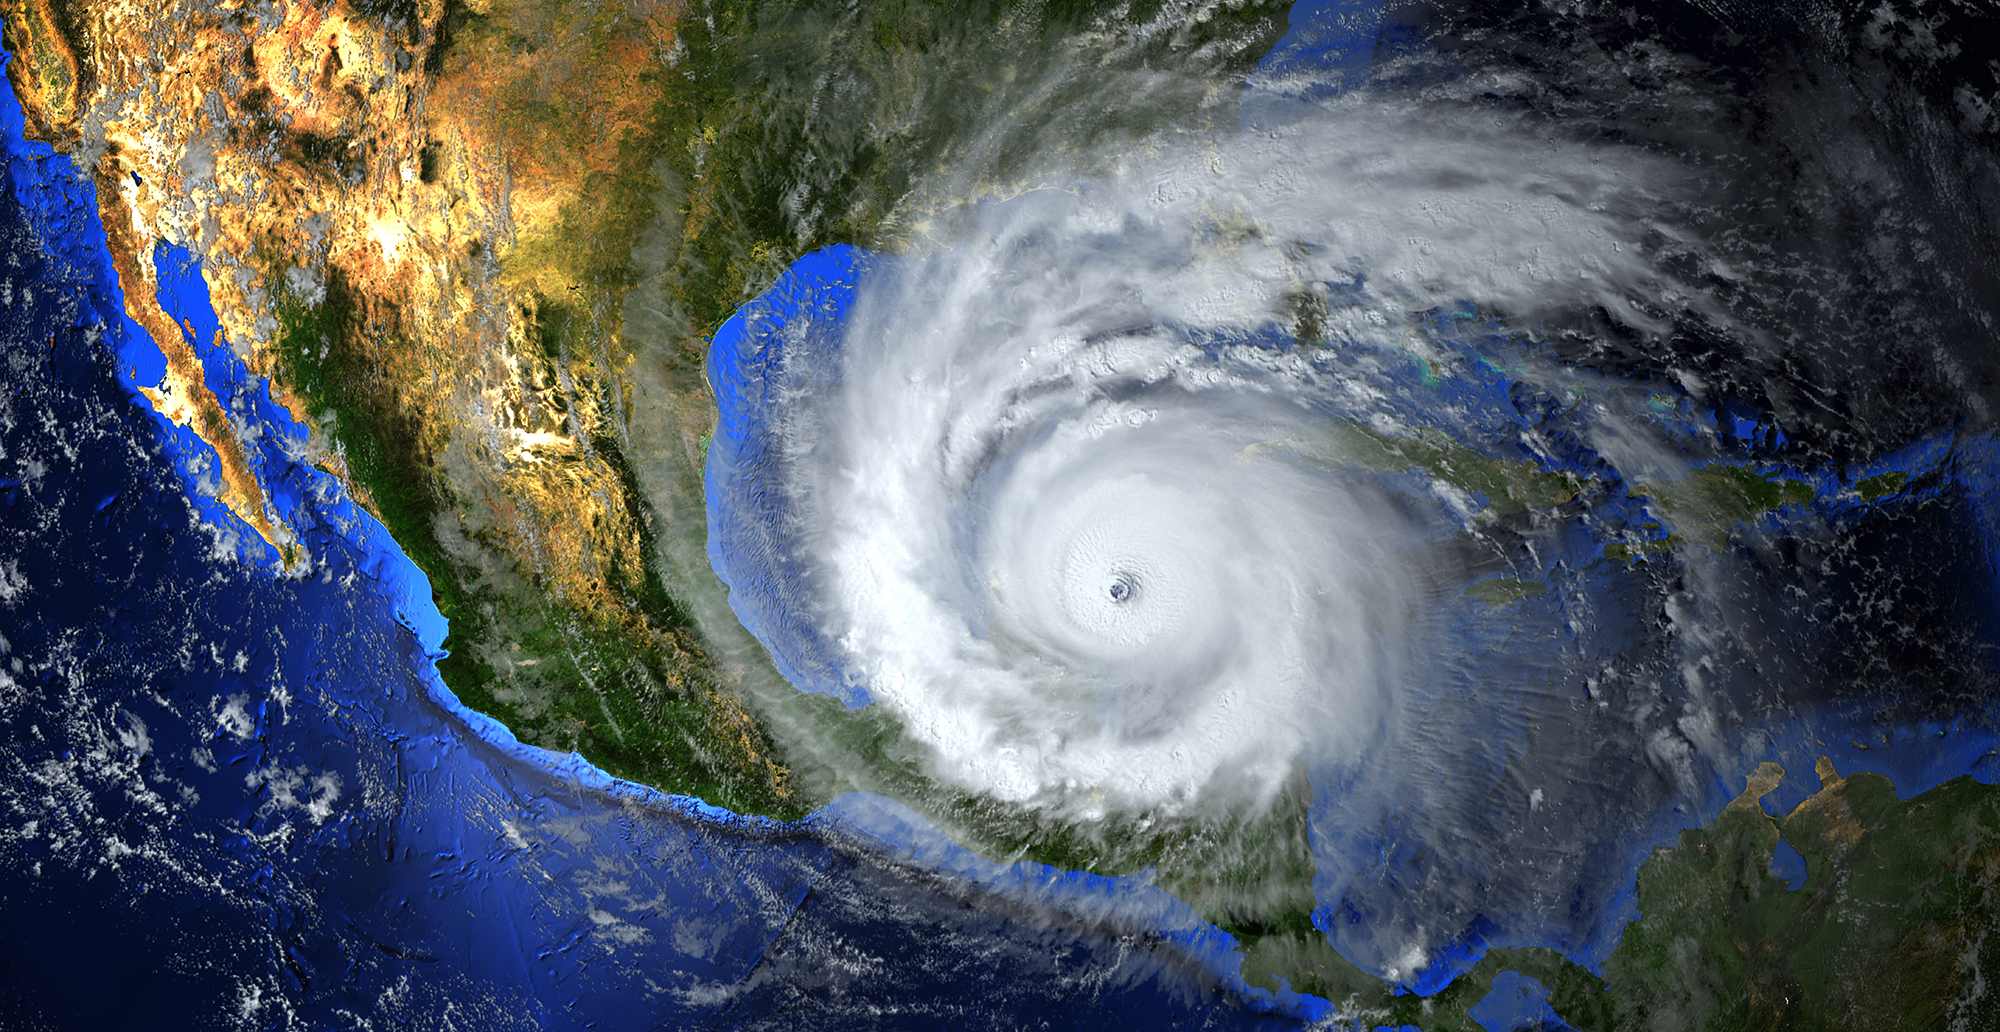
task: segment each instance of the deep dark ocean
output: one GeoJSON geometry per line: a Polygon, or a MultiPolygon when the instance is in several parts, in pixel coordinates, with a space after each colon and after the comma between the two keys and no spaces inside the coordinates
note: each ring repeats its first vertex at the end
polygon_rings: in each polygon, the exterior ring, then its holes
{"type": "MultiPolygon", "coordinates": [[[[87,182],[68,160],[21,138],[21,114],[8,95],[0,227],[5,257],[5,400],[0,402],[0,750],[0,908],[0,1024],[10,1029],[163,1028],[790,1028],[811,1013],[814,1027],[1249,1027],[1272,1023],[1217,989],[1216,977],[1150,929],[1116,921],[1076,926],[804,827],[747,819],[608,779],[575,758],[531,751],[449,699],[430,662],[444,633],[419,573],[328,476],[287,457],[288,417],[211,350],[212,383],[235,412],[260,423],[263,474],[314,559],[306,576],[275,575],[266,547],[188,479],[179,458],[202,450],[188,433],[158,420],[130,388],[144,337],[125,320],[87,182]]],[[[205,299],[168,298],[175,315],[198,316],[205,299]]]]}
{"type": "MultiPolygon", "coordinates": [[[[0,110],[0,865],[0,1028],[500,1028],[1289,1028],[1333,1021],[1338,1001],[1251,989],[1234,967],[1233,940],[1145,880],[984,862],[891,801],[856,794],[790,825],[613,780],[580,758],[520,746],[506,728],[461,706],[435,673],[446,631],[421,573],[331,476],[311,466],[301,428],[219,340],[194,255],[160,243],[162,302],[189,334],[305,559],[288,563],[218,503],[214,454],[139,397],[164,360],[124,313],[88,175],[23,133],[11,94],[0,110]]],[[[1435,993],[1493,946],[1546,946],[1594,968],[1635,916],[1634,873],[1655,848],[1715,819],[1762,761],[1791,772],[1763,804],[1780,814],[1814,793],[1814,761],[1888,775],[1904,799],[1962,776],[1999,782],[2000,462],[1993,439],[2000,243],[1977,172],[2000,122],[1984,105],[1979,17],[1954,15],[1955,49],[1934,60],[1890,47],[1796,73],[1799,82],[1846,74],[1864,139],[1912,157],[1907,168],[1828,172],[1842,139],[1758,125],[1741,150],[1630,84],[1580,70],[1544,94],[1493,100],[1511,116],[1588,121],[1587,141],[1684,152],[1720,211],[1744,228],[1703,257],[1757,255],[1772,272],[1715,288],[1731,297],[1650,340],[1581,300],[1550,305],[1528,335],[1476,304],[1427,307],[1409,332],[1443,344],[1420,354],[1402,338],[1355,338],[1345,360],[1382,384],[1380,411],[1313,394],[1299,405],[1318,419],[1383,417],[1449,434],[1524,463],[1601,486],[1603,495],[1493,531],[1405,470],[1361,479],[1410,515],[1400,552],[1442,556],[1421,567],[1440,603],[1410,637],[1452,643],[1404,660],[1363,760],[1312,767],[1315,924],[1347,958],[1409,991],[1435,993]],[[1670,543],[1637,483],[1641,464],[1601,427],[1646,427],[1682,467],[1738,466],[1803,498],[1744,516],[1734,550],[1698,570],[1630,558],[1670,543]],[[1727,185],[1788,175],[1824,217],[1805,230],[1727,185]],[[1505,612],[1472,600],[1466,585],[1502,574],[1550,583],[1505,612]],[[1876,275],[1906,254],[1932,255],[1910,284],[1876,275]],[[1728,328],[1761,320],[1798,331],[1733,341],[1728,328]],[[1501,558],[1454,553],[1476,528],[1501,558]],[[1567,395],[1546,370],[1589,370],[1567,395]],[[1843,237],[1894,212],[1900,229],[1843,237]]],[[[872,694],[813,590],[837,575],[783,506],[808,460],[783,453],[786,407],[867,381],[840,330],[859,281],[929,268],[844,247],[810,253],[718,335],[711,373],[723,411],[708,474],[712,556],[739,615],[797,687],[867,703],[872,694]]],[[[1243,108],[1245,135],[1286,130],[1355,74],[1404,62],[1385,89],[1421,91],[1452,76],[1408,57],[1421,50],[1456,68],[1541,61],[1564,46],[1493,14],[1439,25],[1363,3],[1302,4],[1243,108]]],[[[1288,328],[1159,321],[1143,327],[1225,373],[1293,353],[1288,328]]],[[[1763,69],[1736,41],[1690,37],[1704,87],[1769,116],[1794,71],[1763,69]]],[[[1491,1029],[1564,1026],[1534,980],[1507,974],[1473,1016],[1491,1029]]],[[[1016,458],[1057,438],[1054,420],[1016,438],[997,433],[975,483],[999,497],[1016,458]]],[[[1329,361],[1286,381],[1261,366],[1240,381],[1260,397],[1346,376],[1329,361]]],[[[1032,197],[993,207],[994,238],[1048,216],[1032,197]]],[[[1134,376],[1117,397],[1170,409],[1184,393],[1134,376]]],[[[1025,245],[997,276],[1040,274],[1045,258],[1025,245]]],[[[1802,885],[1805,861],[1780,851],[1772,872],[1802,885]]],[[[1633,216],[1659,239],[1688,226],[1633,216]]],[[[1129,243],[1108,229],[1088,247],[1115,252],[1129,243]]],[[[1375,281],[1355,270],[1344,288],[1360,299],[1375,281]]],[[[900,324],[863,306],[886,341],[900,324]]]]}

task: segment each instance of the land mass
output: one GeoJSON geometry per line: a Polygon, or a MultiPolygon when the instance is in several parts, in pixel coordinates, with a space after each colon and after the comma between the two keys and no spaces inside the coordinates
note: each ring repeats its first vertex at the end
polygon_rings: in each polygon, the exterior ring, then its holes
{"type": "MultiPolygon", "coordinates": [[[[1502,969],[1535,974],[1579,1027],[1638,1027],[1655,1012],[1828,1028],[1868,1010],[1838,979],[1893,970],[1897,1005],[1971,992],[1961,957],[1989,964],[1995,803],[1988,787],[1960,781],[1904,805],[1875,778],[1837,779],[1784,823],[1743,807],[1654,859],[1641,879],[1642,918],[1601,980],[1547,953],[1499,950],[1440,996],[1416,1002],[1345,962],[1314,925],[1304,777],[1257,819],[1064,823],[937,784],[927,755],[888,714],[793,691],[734,623],[704,557],[701,467],[715,409],[701,368],[710,334],[799,255],[829,242],[892,248],[917,215],[964,199],[921,194],[925,177],[947,163],[983,170],[965,189],[1012,187],[1038,146],[1234,117],[1212,86],[1241,76],[1284,30],[1287,4],[1031,3],[688,3],[646,0],[582,7],[541,0],[340,0],[273,4],[7,0],[8,73],[32,131],[89,169],[129,313],[167,357],[166,378],[143,388],[149,403],[216,449],[226,505],[292,566],[300,560],[186,334],[158,304],[160,241],[197,253],[228,346],[315,435],[315,460],[377,517],[428,577],[451,630],[440,672],[450,690],[533,745],[579,753],[613,774],[743,812],[796,819],[850,788],[898,797],[985,856],[1116,874],[1157,869],[1160,882],[1242,940],[1252,984],[1290,983],[1387,1020],[1450,1029],[1502,969]],[[1130,103],[1102,104],[1087,76],[1171,61],[1191,74],[1130,103]],[[1805,891],[1781,894],[1762,873],[1778,836],[1795,843],[1813,872],[1805,891]],[[1895,920],[1864,936],[1845,935],[1839,894],[1867,890],[1895,920]],[[980,133],[1005,110],[1009,132],[980,133]]],[[[1415,469],[1486,498],[1494,519],[1561,505],[1602,484],[1484,455],[1430,432],[1392,435],[1345,423],[1293,448],[1382,471],[1415,469]]],[[[1651,489],[1662,513],[1702,541],[1800,496],[1793,483],[1722,469],[1651,489]]],[[[1466,587],[1470,599],[1498,608],[1539,593],[1536,583],[1501,578],[1466,587]]],[[[1869,500],[1903,489],[1901,474],[1856,485],[1869,500]]]]}

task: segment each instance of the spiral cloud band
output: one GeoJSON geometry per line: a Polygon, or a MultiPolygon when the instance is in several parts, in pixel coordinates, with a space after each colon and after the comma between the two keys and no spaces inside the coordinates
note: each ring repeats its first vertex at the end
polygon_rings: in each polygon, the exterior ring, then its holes
{"type": "Polygon", "coordinates": [[[1299,760],[1337,763],[1365,751],[1390,716],[1400,624],[1416,601],[1412,549],[1473,504],[1441,487],[1436,512],[1415,511],[1333,457],[1299,445],[1336,419],[1400,434],[1410,409],[1370,362],[1420,347],[1410,313],[1465,300],[1520,316],[1551,304],[1623,304],[1629,292],[1673,289],[1639,254],[1648,196],[1632,182],[1667,175],[1633,155],[1604,154],[1471,122],[1389,133],[1380,102],[1302,106],[1286,126],[1108,161],[1108,172],[975,207],[937,241],[905,256],[823,255],[831,286],[780,285],[776,311],[748,310],[717,342],[725,421],[758,443],[721,454],[723,494],[711,483],[718,566],[733,581],[739,610],[800,686],[890,706],[933,752],[938,776],[977,792],[1086,817],[1268,799],[1299,760]],[[1467,175],[1466,147],[1478,149],[1483,176],[1467,175]],[[764,508],[746,528],[740,498],[764,508]],[[1316,327],[1324,347],[1293,346],[1316,327]]]}
{"type": "MultiPolygon", "coordinates": [[[[937,780],[1017,817],[1110,841],[1257,821],[1274,798],[1305,811],[1315,926],[1361,968],[1430,993],[1496,945],[1545,945],[1588,965],[1602,962],[1631,916],[1633,875],[1653,847],[1720,812],[1763,760],[1791,771],[1777,792],[1795,806],[1825,750],[1865,739],[1869,769],[1895,763],[1884,727],[1925,727],[1923,742],[1995,698],[1983,627],[1991,587],[1959,584],[1990,561],[1947,495],[1993,489],[1937,465],[1972,435],[1926,436],[1991,408],[1971,384],[1992,322],[1986,249],[1948,255],[1927,238],[1954,208],[1868,133],[1791,115],[1852,100],[1802,71],[1716,67],[1638,46],[1607,65],[1578,60],[1568,37],[1465,32],[1444,56],[1374,48],[1354,67],[1274,60],[1244,90],[1237,130],[1110,141],[1052,134],[1040,163],[1000,185],[978,141],[906,203],[887,254],[840,247],[809,254],[717,334],[708,366],[721,417],[707,460],[709,554],[735,612],[794,686],[890,713],[937,780]],[[1925,688],[1879,713],[1885,678],[1925,688]],[[1846,199],[1797,217],[1802,196],[1846,199]]],[[[1935,784],[1927,756],[1913,751],[1896,784],[1935,784]]]]}
{"type": "Polygon", "coordinates": [[[838,461],[800,489],[823,504],[833,632],[862,681],[937,746],[947,777],[1013,801],[1049,801],[1057,797],[1174,807],[1233,782],[1262,791],[1280,780],[1309,726],[1330,746],[1346,746],[1381,713],[1368,599],[1394,597],[1383,571],[1382,506],[1322,476],[1255,453],[1255,445],[1290,433],[1309,413],[1257,397],[1191,346],[1147,338],[1090,344],[1074,336],[1045,343],[1028,363],[1013,348],[915,349],[865,372],[852,372],[839,430],[825,427],[838,461]],[[881,391],[909,402],[891,409],[864,400],[881,391]],[[979,394],[965,399],[954,388],[977,383],[979,394]]]}

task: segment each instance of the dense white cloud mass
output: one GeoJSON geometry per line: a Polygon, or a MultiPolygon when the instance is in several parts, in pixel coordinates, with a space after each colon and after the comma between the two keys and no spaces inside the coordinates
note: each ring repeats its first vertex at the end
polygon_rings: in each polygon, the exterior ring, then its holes
{"type": "Polygon", "coordinates": [[[1440,514],[1412,512],[1336,461],[1310,461],[1295,444],[1335,418],[1399,431],[1374,355],[1426,348],[1411,313],[1466,302],[1516,319],[1579,302],[1641,314],[1630,301],[1681,293],[1642,256],[1671,171],[1642,155],[1543,139],[1517,123],[1364,97],[1267,111],[1285,124],[1195,143],[1156,141],[1042,177],[1060,185],[974,206],[929,243],[862,278],[837,377],[786,401],[791,532],[816,572],[814,622],[854,679],[935,749],[940,775],[969,789],[1091,817],[1111,808],[1155,812],[1268,799],[1299,760],[1340,763],[1381,740],[1410,609],[1420,601],[1411,549],[1440,514]],[[1299,331],[1325,336],[1330,351],[1273,346],[1299,331]]]}

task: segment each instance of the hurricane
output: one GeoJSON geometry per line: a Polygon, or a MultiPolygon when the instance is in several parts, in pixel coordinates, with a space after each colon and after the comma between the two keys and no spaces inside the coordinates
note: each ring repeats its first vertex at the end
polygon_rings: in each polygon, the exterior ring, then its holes
{"type": "Polygon", "coordinates": [[[1684,173],[1653,155],[1540,133],[1520,118],[1389,96],[1352,94],[1265,108],[1263,125],[1207,140],[1145,140],[1130,151],[1039,169],[1034,188],[943,210],[905,251],[865,262],[838,331],[837,359],[788,365],[775,392],[786,541],[798,558],[799,605],[841,690],[893,708],[935,752],[939,777],[1004,800],[1092,815],[1266,803],[1297,763],[1354,763],[1384,738],[1402,676],[1408,628],[1446,560],[1434,543],[1477,522],[1481,504],[1441,482],[1413,497],[1391,490],[1340,455],[1341,432],[1399,435],[1418,430],[1408,396],[1385,366],[1431,347],[1422,315],[1453,305],[1490,313],[1496,330],[1585,305],[1614,311],[1638,327],[1705,300],[1652,252],[1684,173]]]}
{"type": "Polygon", "coordinates": [[[237,10],[69,0],[7,5],[0,41],[0,309],[0,962],[0,1028],[188,1026],[871,1028],[1866,1028],[1980,1023],[2000,960],[2000,304],[2000,6],[1937,1],[1217,0],[275,2],[237,10]]]}
{"type": "MultiPolygon", "coordinates": [[[[972,145],[910,193],[887,240],[810,253],[717,333],[707,368],[722,414],[707,460],[709,554],[735,613],[793,687],[885,715],[906,757],[962,806],[1028,814],[1066,834],[1143,850],[1299,820],[1309,825],[1313,923],[1361,968],[1417,987],[1440,987],[1489,944],[1536,943],[1601,957],[1631,914],[1629,870],[1692,814],[1720,809],[1769,756],[1788,763],[1787,798],[1803,798],[1813,749],[1847,719],[1906,729],[1975,714],[1994,691],[1956,585],[1979,537],[1926,501],[1889,546],[1879,485],[1984,438],[1975,312],[1962,305],[1979,265],[1925,241],[1945,198],[1853,117],[1853,96],[1794,67],[1730,69],[1667,53],[1538,65],[1530,33],[1483,35],[1468,14],[1445,46],[1377,52],[1361,74],[1284,44],[1242,83],[1233,118],[1037,138],[1028,116],[988,113],[1014,164],[972,145]],[[1893,553],[1902,579],[1885,595],[1872,572],[1893,553]],[[1803,196],[1830,198],[1807,227],[1792,215],[1803,196]],[[1641,66],[1662,88],[1631,92],[1641,66]]],[[[1180,95],[1149,68],[1102,93],[1180,95]]],[[[1217,864],[1263,864],[1248,842],[1217,864]]]]}

